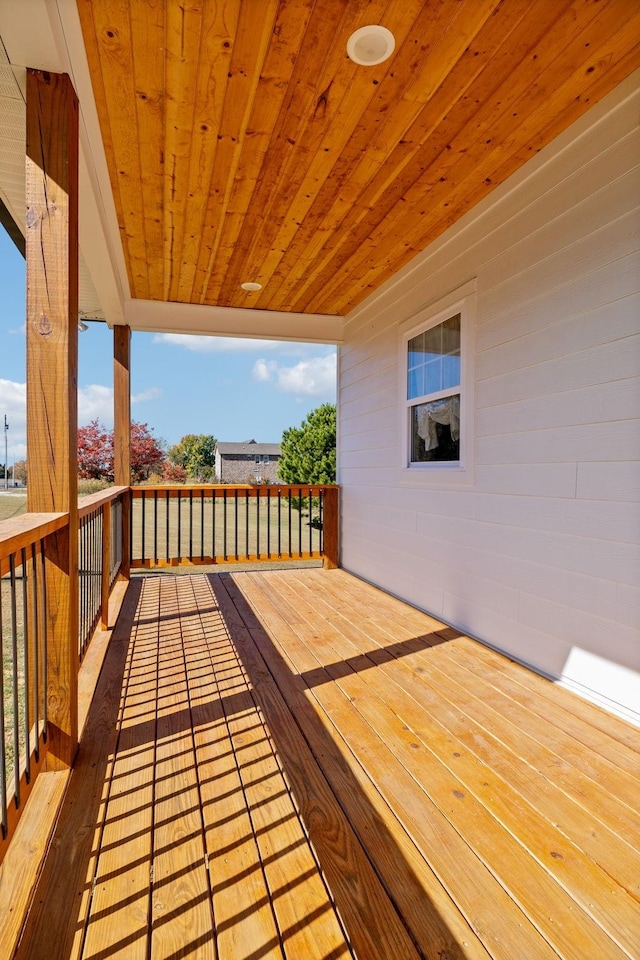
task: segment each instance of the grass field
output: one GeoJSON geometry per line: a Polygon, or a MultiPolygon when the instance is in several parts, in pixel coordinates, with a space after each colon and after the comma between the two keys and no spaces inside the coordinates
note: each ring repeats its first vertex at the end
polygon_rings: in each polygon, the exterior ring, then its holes
{"type": "Polygon", "coordinates": [[[14,493],[0,490],[0,521],[8,519],[26,512],[26,494],[22,491],[14,493]]]}

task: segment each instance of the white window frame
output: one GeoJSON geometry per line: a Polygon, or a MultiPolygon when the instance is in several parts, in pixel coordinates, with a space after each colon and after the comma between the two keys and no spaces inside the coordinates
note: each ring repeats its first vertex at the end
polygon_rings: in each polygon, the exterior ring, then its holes
{"type": "Polygon", "coordinates": [[[476,309],[476,281],[474,280],[422,310],[400,326],[398,348],[398,390],[400,470],[400,481],[430,485],[443,485],[472,483],[474,479],[475,380],[474,375],[476,309]],[[423,331],[436,326],[459,313],[461,320],[461,332],[460,355],[461,362],[460,383],[460,459],[456,461],[437,461],[418,463],[410,462],[411,440],[411,409],[417,401],[407,399],[408,351],[408,342],[423,331]]]}

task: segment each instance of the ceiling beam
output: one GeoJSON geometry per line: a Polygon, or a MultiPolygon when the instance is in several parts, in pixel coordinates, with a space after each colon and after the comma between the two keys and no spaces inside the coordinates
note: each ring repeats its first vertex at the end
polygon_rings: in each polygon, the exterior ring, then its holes
{"type": "Polygon", "coordinates": [[[125,304],[125,322],[134,330],[138,331],[267,339],[335,344],[342,342],[344,323],[343,317],[336,315],[307,314],[246,308],[221,307],[134,299],[125,304]]]}

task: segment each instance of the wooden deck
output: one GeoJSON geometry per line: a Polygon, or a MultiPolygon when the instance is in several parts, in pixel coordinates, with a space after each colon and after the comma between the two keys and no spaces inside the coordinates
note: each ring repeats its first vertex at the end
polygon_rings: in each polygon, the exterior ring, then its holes
{"type": "Polygon", "coordinates": [[[609,960],[640,957],[640,736],[639,731],[342,571],[311,570],[153,577],[133,580],[107,655],[71,782],[17,955],[28,960],[206,958],[224,960],[377,958],[447,960],[609,960]]]}

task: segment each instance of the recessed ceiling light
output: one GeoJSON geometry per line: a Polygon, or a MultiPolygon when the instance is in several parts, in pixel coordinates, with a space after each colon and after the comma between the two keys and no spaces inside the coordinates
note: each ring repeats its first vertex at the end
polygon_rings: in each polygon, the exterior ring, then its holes
{"type": "Polygon", "coordinates": [[[390,57],[395,47],[395,39],[391,31],[380,25],[366,25],[355,31],[349,38],[347,45],[348,56],[357,64],[371,66],[381,63],[390,57]]]}
{"type": "Polygon", "coordinates": [[[242,282],[241,287],[244,291],[254,292],[258,291],[262,289],[262,284],[255,282],[242,282]]]}

